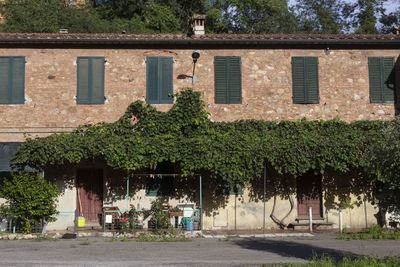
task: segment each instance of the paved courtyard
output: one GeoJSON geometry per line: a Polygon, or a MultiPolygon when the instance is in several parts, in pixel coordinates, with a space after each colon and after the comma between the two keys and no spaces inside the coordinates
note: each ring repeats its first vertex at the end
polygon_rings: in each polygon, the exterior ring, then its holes
{"type": "Polygon", "coordinates": [[[173,266],[247,266],[277,263],[293,262],[300,263],[305,262],[316,254],[321,255],[326,254],[339,259],[345,255],[352,257],[367,255],[375,255],[379,257],[400,255],[400,241],[352,241],[336,240],[334,234],[316,234],[311,237],[239,238],[222,239],[214,238],[195,239],[191,242],[173,242],[163,243],[130,241],[126,242],[116,241],[111,242],[111,238],[93,237],[53,241],[46,240],[42,241],[28,240],[0,240],[0,266],[143,266],[147,265],[158,266],[162,265],[173,266]]]}

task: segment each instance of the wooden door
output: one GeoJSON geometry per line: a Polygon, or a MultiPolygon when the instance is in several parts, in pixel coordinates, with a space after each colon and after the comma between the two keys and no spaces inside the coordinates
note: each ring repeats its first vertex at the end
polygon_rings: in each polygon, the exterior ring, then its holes
{"type": "Polygon", "coordinates": [[[322,203],[322,189],[321,176],[309,172],[302,176],[297,178],[297,189],[298,211],[298,218],[309,218],[309,207],[312,206],[312,214],[313,218],[323,218],[322,203]]]}
{"type": "Polygon", "coordinates": [[[87,223],[101,223],[102,210],[103,202],[103,169],[91,169],[77,169],[77,206],[78,216],[84,216],[87,223]]]}

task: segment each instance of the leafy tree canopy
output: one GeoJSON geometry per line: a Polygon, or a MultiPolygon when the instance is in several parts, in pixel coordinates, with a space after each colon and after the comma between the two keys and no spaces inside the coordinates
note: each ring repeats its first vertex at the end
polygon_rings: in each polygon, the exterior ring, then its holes
{"type": "Polygon", "coordinates": [[[4,179],[4,183],[0,188],[0,197],[7,200],[6,205],[0,206],[0,210],[3,214],[13,216],[21,230],[26,233],[30,233],[32,229],[32,225],[43,219],[47,222],[56,221],[55,217],[58,213],[57,206],[58,197],[60,193],[58,187],[46,180],[44,180],[36,173],[28,173],[21,172],[17,173],[12,173],[12,179],[4,179]]]}
{"type": "Polygon", "coordinates": [[[52,0],[4,0],[1,5],[6,23],[0,26],[0,31],[11,32],[58,32],[60,28],[66,28],[71,32],[98,33],[119,33],[123,30],[129,33],[173,33],[178,32],[191,33],[191,19],[194,14],[205,14],[207,19],[206,24],[206,32],[211,33],[297,33],[301,32],[312,33],[378,33],[377,21],[379,17],[380,25],[379,30],[386,33],[392,30],[393,25],[398,24],[398,9],[388,14],[383,6],[391,0],[359,0],[350,2],[346,0],[329,1],[313,0],[297,0],[292,7],[288,6],[288,0],[251,0],[247,1],[231,0],[105,0],[92,0],[86,5],[75,7],[68,6],[68,1],[52,0]]]}
{"type": "Polygon", "coordinates": [[[299,26],[301,31],[309,33],[316,33],[337,34],[347,32],[348,26],[342,14],[346,11],[346,5],[344,1],[338,0],[299,0],[295,6],[297,13],[297,18],[299,22],[299,26]]]}

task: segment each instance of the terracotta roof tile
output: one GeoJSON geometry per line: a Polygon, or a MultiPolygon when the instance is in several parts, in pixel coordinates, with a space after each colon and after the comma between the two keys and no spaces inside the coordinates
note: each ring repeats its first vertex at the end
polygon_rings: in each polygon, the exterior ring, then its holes
{"type": "Polygon", "coordinates": [[[199,36],[191,36],[184,34],[98,34],[76,33],[61,34],[43,33],[0,33],[0,43],[11,42],[9,43],[28,42],[49,42],[53,41],[62,42],[94,42],[139,42],[146,41],[150,42],[155,41],[187,41],[191,42],[212,41],[251,41],[255,40],[264,42],[289,41],[313,41],[317,42],[326,41],[326,42],[333,41],[400,41],[400,36],[391,34],[341,34],[337,35],[333,34],[207,34],[199,36]]]}

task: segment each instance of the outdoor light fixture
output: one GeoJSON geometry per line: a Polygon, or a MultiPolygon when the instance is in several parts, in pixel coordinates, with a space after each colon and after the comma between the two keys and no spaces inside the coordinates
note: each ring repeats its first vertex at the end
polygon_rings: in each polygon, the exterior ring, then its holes
{"type": "Polygon", "coordinates": [[[198,50],[194,50],[192,53],[193,64],[194,62],[195,64],[200,56],[200,54],[198,50]]]}
{"type": "Polygon", "coordinates": [[[200,54],[198,50],[194,50],[192,53],[193,65],[192,83],[193,86],[194,82],[194,78],[195,70],[195,65],[197,61],[200,56],[200,54]]]}
{"type": "Polygon", "coordinates": [[[330,55],[330,49],[328,46],[325,50],[325,55],[330,55]]]}

